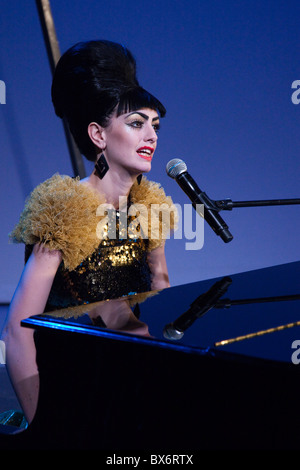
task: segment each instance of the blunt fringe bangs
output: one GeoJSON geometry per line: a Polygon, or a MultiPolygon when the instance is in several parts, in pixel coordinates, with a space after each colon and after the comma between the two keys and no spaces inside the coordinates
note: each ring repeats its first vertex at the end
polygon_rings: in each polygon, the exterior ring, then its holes
{"type": "Polygon", "coordinates": [[[164,117],[166,113],[166,110],[162,103],[150,93],[141,87],[137,86],[128,90],[121,94],[117,108],[117,116],[134,111],[138,109],[144,108],[148,108],[157,111],[160,115],[160,117],[164,117]]]}

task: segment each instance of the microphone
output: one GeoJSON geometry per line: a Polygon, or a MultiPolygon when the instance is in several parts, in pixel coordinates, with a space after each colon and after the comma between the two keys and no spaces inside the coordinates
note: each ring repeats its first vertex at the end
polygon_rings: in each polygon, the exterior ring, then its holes
{"type": "Polygon", "coordinates": [[[173,322],[164,327],[163,334],[166,339],[178,340],[182,338],[186,330],[199,318],[205,314],[211,309],[214,308],[220,297],[226,292],[233,280],[227,276],[216,282],[206,293],[200,295],[190,306],[190,308],[173,322]]]}
{"type": "Polygon", "coordinates": [[[218,207],[210,199],[205,192],[201,191],[196,183],[187,171],[187,166],[181,159],[171,159],[166,166],[166,171],[169,176],[177,181],[177,182],[190,199],[194,208],[195,208],[196,204],[204,204],[204,218],[216,234],[226,243],[230,242],[233,238],[233,237],[229,230],[227,225],[218,213],[218,207]]]}

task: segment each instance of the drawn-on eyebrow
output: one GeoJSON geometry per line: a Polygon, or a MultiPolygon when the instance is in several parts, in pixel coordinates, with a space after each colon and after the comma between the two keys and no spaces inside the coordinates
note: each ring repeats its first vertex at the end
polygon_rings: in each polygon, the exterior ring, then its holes
{"type": "MultiPolygon", "coordinates": [[[[132,115],[137,114],[144,118],[146,120],[150,119],[148,118],[150,117],[145,114],[141,112],[137,111],[134,112],[130,113],[127,117],[128,117],[132,115]]],[[[159,120],[159,116],[157,116],[153,118],[152,121],[152,122],[158,120],[159,120]]]]}

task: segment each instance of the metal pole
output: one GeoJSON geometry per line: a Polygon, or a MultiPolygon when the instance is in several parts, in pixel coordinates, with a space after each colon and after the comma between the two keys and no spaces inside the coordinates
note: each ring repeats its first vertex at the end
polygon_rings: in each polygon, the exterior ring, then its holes
{"type": "MultiPolygon", "coordinates": [[[[53,75],[56,65],[61,55],[57,38],[52,14],[49,0],[36,0],[36,4],[44,38],[52,75],[53,75]]],[[[63,121],[63,125],[71,160],[74,173],[74,175],[82,178],[86,176],[84,164],[81,154],[74,140],[69,128],[68,124],[64,118],[63,121]]]]}

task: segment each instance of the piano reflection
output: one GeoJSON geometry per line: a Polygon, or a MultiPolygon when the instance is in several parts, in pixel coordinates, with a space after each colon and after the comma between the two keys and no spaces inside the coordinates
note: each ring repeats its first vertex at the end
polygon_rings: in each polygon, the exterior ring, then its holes
{"type": "Polygon", "coordinates": [[[295,347],[300,348],[300,262],[299,262],[173,287],[159,291],[129,296],[51,312],[30,317],[22,322],[22,327],[34,329],[40,380],[40,393],[37,411],[33,422],[24,430],[8,430],[2,425],[0,432],[0,449],[73,449],[169,451],[183,452],[216,449],[298,449],[300,445],[298,424],[299,410],[299,367],[295,347]]]}

